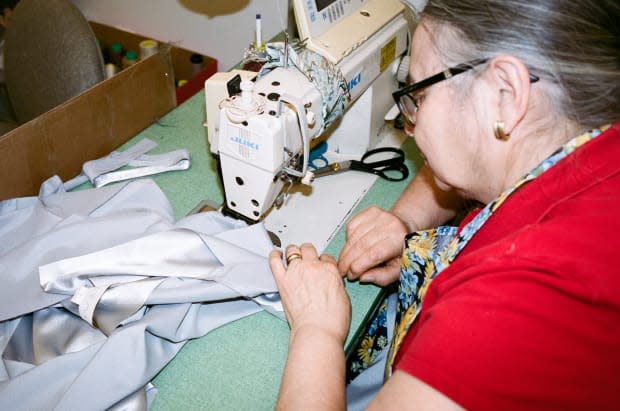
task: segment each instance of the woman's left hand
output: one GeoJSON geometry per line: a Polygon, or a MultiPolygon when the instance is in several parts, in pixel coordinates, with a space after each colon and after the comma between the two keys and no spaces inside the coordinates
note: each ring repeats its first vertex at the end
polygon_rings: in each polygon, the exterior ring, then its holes
{"type": "Polygon", "coordinates": [[[287,268],[283,265],[281,251],[272,251],[269,257],[269,263],[279,290],[284,309],[291,329],[291,333],[295,334],[302,330],[327,333],[331,338],[337,338],[343,345],[347,335],[351,319],[351,305],[334,258],[325,254],[319,256],[314,246],[310,244],[303,244],[299,246],[290,245],[286,248],[287,268]]]}

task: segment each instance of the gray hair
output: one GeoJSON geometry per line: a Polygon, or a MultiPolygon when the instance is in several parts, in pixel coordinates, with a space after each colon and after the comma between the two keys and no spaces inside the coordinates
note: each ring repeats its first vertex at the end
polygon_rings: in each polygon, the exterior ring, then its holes
{"type": "Polygon", "coordinates": [[[509,54],[520,58],[532,73],[551,84],[549,98],[556,112],[579,125],[590,128],[620,120],[620,0],[542,0],[529,1],[517,0],[430,0],[419,16],[423,21],[431,21],[435,30],[432,34],[434,44],[446,64],[456,64],[484,57],[489,58],[502,54],[509,54]]]}

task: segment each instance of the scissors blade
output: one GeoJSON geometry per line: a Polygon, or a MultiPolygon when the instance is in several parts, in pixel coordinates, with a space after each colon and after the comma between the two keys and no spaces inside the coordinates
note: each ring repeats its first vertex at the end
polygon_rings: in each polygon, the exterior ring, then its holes
{"type": "Polygon", "coordinates": [[[313,172],[315,178],[335,174],[350,169],[351,161],[347,159],[347,161],[332,163],[324,167],[318,169],[313,172]]]}

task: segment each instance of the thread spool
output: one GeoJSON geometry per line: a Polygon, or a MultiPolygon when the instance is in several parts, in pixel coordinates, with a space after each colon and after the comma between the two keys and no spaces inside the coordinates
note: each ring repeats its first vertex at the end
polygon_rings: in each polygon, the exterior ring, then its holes
{"type": "Polygon", "coordinates": [[[114,43],[110,45],[109,56],[110,62],[118,67],[122,66],[123,51],[123,47],[121,43],[117,42],[114,43]]]}
{"type": "Polygon", "coordinates": [[[256,23],[255,32],[255,40],[254,49],[257,50],[261,50],[261,52],[264,48],[264,45],[262,39],[262,21],[261,14],[256,14],[256,18],[255,23],[256,23]]]}
{"type": "Polygon", "coordinates": [[[105,78],[108,79],[110,78],[120,71],[119,67],[112,63],[109,63],[105,64],[105,78]]]}
{"type": "Polygon", "coordinates": [[[122,60],[122,68],[124,69],[138,62],[138,57],[136,52],[132,50],[130,50],[125,53],[125,55],[122,60]]]}
{"type": "Polygon", "coordinates": [[[140,59],[143,59],[148,57],[158,52],[158,42],[152,39],[145,39],[139,43],[140,53],[140,59]]]}
{"type": "Polygon", "coordinates": [[[192,75],[195,75],[201,72],[203,68],[204,60],[202,55],[195,53],[190,56],[190,61],[192,69],[192,75]]]}

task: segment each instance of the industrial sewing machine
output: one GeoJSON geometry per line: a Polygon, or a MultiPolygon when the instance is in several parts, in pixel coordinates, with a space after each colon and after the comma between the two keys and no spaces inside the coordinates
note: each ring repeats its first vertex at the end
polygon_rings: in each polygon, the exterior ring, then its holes
{"type": "Polygon", "coordinates": [[[313,174],[308,164],[311,148],[319,141],[327,141],[329,152],[340,157],[359,158],[367,150],[375,146],[386,114],[393,106],[391,94],[397,86],[396,73],[402,57],[407,52],[409,28],[404,7],[399,0],[292,0],[299,41],[272,44],[263,49],[267,61],[259,72],[245,70],[217,73],[205,82],[208,137],[211,152],[218,156],[227,209],[251,221],[257,221],[265,216],[274,204],[279,208],[293,183],[312,184],[313,174]]]}

